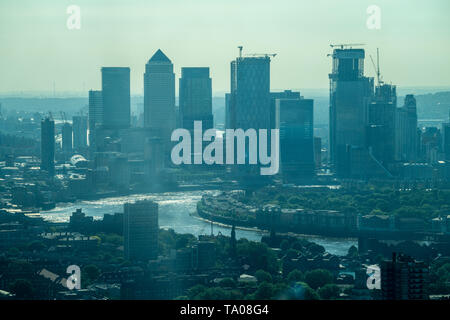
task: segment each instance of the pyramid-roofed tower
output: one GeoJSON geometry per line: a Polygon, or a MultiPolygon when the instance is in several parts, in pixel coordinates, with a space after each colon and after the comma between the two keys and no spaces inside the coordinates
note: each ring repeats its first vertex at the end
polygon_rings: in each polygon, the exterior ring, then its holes
{"type": "Polygon", "coordinates": [[[166,62],[171,63],[171,60],[160,50],[162,49],[158,49],[155,53],[150,59],[149,62],[166,62]]]}

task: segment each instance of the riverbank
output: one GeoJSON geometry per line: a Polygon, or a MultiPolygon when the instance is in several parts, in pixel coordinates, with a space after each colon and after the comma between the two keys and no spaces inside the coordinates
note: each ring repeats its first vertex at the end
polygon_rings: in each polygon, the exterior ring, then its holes
{"type": "MultiPolygon", "coordinates": [[[[220,192],[217,190],[197,191],[175,192],[155,193],[141,194],[108,198],[88,201],[87,200],[70,203],[58,204],[57,207],[51,210],[41,212],[41,216],[46,220],[56,222],[68,222],[71,214],[77,209],[82,209],[87,216],[92,216],[96,219],[102,219],[104,214],[112,214],[116,212],[123,212],[123,203],[149,199],[159,204],[159,228],[172,229],[178,233],[188,233],[196,236],[203,235],[207,235],[211,233],[211,222],[199,218],[196,213],[196,206],[198,202],[204,194],[214,195],[220,192]]],[[[329,253],[340,255],[345,255],[349,247],[353,245],[357,245],[357,241],[352,239],[340,239],[324,237],[305,236],[305,238],[322,245],[329,253]]],[[[257,229],[244,227],[236,230],[236,236],[238,239],[243,238],[253,241],[260,241],[265,232],[257,229]]],[[[231,229],[231,225],[225,224],[214,224],[213,229],[214,234],[222,233],[224,235],[230,235],[231,229]]]]}
{"type": "MultiPolygon", "coordinates": [[[[326,251],[339,256],[343,256],[347,254],[348,249],[352,246],[358,247],[358,239],[351,237],[326,237],[319,235],[304,234],[291,232],[277,232],[277,235],[282,236],[286,236],[294,238],[304,239],[315,243],[320,245],[324,247],[326,251]]],[[[231,230],[232,224],[223,223],[202,217],[197,212],[190,215],[195,218],[203,221],[207,223],[222,227],[227,228],[231,230]]],[[[261,236],[267,236],[271,233],[267,230],[260,229],[256,227],[246,227],[235,224],[235,229],[240,230],[253,231],[261,233],[261,236]]]]}

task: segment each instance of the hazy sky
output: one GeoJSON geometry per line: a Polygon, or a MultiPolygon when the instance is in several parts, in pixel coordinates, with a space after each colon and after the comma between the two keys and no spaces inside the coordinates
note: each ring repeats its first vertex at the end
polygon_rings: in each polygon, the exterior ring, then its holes
{"type": "Polygon", "coordinates": [[[143,93],[143,74],[146,62],[158,48],[162,49],[173,62],[177,80],[182,66],[210,66],[214,92],[229,91],[229,63],[238,53],[237,45],[244,45],[244,53],[278,53],[271,63],[271,85],[272,89],[305,88],[327,88],[331,63],[327,54],[331,52],[330,43],[366,43],[366,74],[373,76],[374,72],[368,54],[376,55],[376,47],[381,49],[381,71],[385,80],[401,86],[450,86],[450,0],[417,1],[413,0],[318,0],[310,1],[288,0],[122,0],[0,0],[0,93],[24,91],[52,91],[54,81],[56,92],[101,89],[100,67],[105,66],[129,66],[131,70],[131,92],[143,93]],[[381,8],[381,30],[370,30],[366,27],[367,7],[374,4],[381,8]],[[81,7],[81,30],[68,30],[66,26],[68,6],[74,4],[81,7]]]}

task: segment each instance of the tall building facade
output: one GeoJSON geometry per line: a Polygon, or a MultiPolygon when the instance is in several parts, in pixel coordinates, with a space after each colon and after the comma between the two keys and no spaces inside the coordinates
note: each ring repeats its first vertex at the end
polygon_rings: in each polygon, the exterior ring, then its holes
{"type": "Polygon", "coordinates": [[[270,129],[270,58],[267,56],[259,57],[239,57],[235,60],[231,62],[231,86],[229,116],[229,124],[232,129],[240,128],[245,130],[250,128],[259,129],[270,129]]]}
{"type": "Polygon", "coordinates": [[[124,250],[126,259],[132,261],[138,260],[143,261],[153,260],[157,258],[158,254],[158,234],[159,230],[158,221],[158,204],[149,200],[144,200],[133,203],[128,203],[124,204],[124,221],[123,225],[124,229],[124,250]]]}
{"type": "Polygon", "coordinates": [[[322,164],[322,141],[321,137],[314,137],[314,158],[315,166],[316,170],[319,170],[321,168],[322,164]]]}
{"type": "MultiPolygon", "coordinates": [[[[336,172],[340,176],[346,176],[350,175],[351,160],[351,154],[352,150],[363,150],[366,145],[366,129],[368,114],[368,107],[373,95],[373,78],[364,77],[364,65],[365,51],[362,49],[342,49],[334,49],[332,56],[332,73],[329,74],[330,82],[330,158],[336,172]]],[[[355,156],[354,161],[358,160],[355,156]]],[[[361,165],[357,162],[356,166],[361,165]]]]}
{"type": "Polygon", "coordinates": [[[442,137],[443,137],[442,141],[443,145],[442,147],[444,155],[444,159],[448,161],[450,161],[450,118],[448,123],[443,123],[442,126],[442,137]]]}
{"type": "Polygon", "coordinates": [[[65,153],[71,153],[72,151],[73,146],[72,133],[72,125],[69,123],[65,122],[62,127],[62,151],[65,153]]]}
{"type": "Polygon", "coordinates": [[[212,82],[208,67],[183,67],[181,70],[182,75],[179,81],[179,102],[180,118],[182,127],[193,132],[194,125],[194,121],[202,121],[202,126],[203,130],[213,128],[212,99],[212,82]]]}
{"type": "Polygon", "coordinates": [[[86,116],[73,116],[73,146],[75,150],[80,151],[84,150],[87,146],[87,128],[88,124],[87,122],[88,120],[86,116]]]}
{"type": "Polygon", "coordinates": [[[405,97],[404,105],[401,107],[396,109],[396,159],[403,162],[414,162],[418,160],[418,154],[419,140],[417,116],[416,100],[413,95],[410,94],[405,97]]]}
{"type": "Polygon", "coordinates": [[[420,140],[419,159],[426,162],[430,164],[435,164],[441,159],[442,149],[442,140],[443,142],[441,131],[436,127],[426,127],[421,134],[420,140]]]}
{"type": "Polygon", "coordinates": [[[89,138],[89,145],[92,146],[95,144],[95,133],[96,127],[100,127],[103,123],[103,100],[102,91],[98,90],[89,90],[89,112],[88,116],[89,138]]]}
{"type": "Polygon", "coordinates": [[[300,99],[301,97],[300,92],[296,91],[288,90],[283,90],[285,91],[275,92],[271,92],[270,95],[270,101],[271,99],[270,108],[270,127],[271,129],[276,128],[276,100],[279,99],[300,99]]]}
{"type": "Polygon", "coordinates": [[[130,124],[130,68],[126,67],[102,67],[102,91],[103,113],[103,126],[107,129],[118,129],[129,128],[130,124]]]}
{"type": "Polygon", "coordinates": [[[381,286],[382,296],[384,300],[425,300],[429,298],[426,292],[426,287],[429,270],[428,266],[423,262],[419,262],[408,256],[400,254],[393,253],[392,260],[383,261],[381,265],[381,286]]]}
{"type": "MultiPolygon", "coordinates": [[[[230,94],[228,98],[226,112],[227,110],[226,119],[227,125],[226,129],[255,129],[257,133],[259,129],[264,129],[268,130],[268,141],[270,141],[270,108],[271,104],[270,87],[270,57],[266,55],[252,57],[239,57],[235,60],[231,62],[231,73],[230,94]]],[[[264,180],[259,174],[260,165],[249,164],[250,157],[249,152],[249,145],[247,142],[245,153],[245,165],[233,166],[233,170],[239,180],[244,184],[249,184],[245,187],[252,188],[254,184],[258,184],[264,180]]]]}
{"type": "Polygon", "coordinates": [[[41,167],[40,165],[41,170],[45,170],[50,176],[54,176],[55,170],[55,166],[54,162],[55,156],[55,124],[53,120],[47,117],[41,121],[41,167]]]}
{"type": "Polygon", "coordinates": [[[173,71],[173,65],[170,59],[159,49],[158,49],[145,66],[144,81],[144,127],[149,128],[160,138],[164,141],[170,142],[170,136],[176,125],[175,98],[175,75],[173,71]]]}
{"type": "Polygon", "coordinates": [[[231,128],[231,95],[230,93],[226,93],[225,96],[225,128],[231,128]]]}
{"type": "Polygon", "coordinates": [[[276,128],[280,130],[280,170],[285,180],[292,180],[312,177],[315,171],[314,152],[313,104],[313,100],[301,98],[299,99],[275,99],[275,114],[276,128]]]}
{"type": "Polygon", "coordinates": [[[374,98],[369,107],[367,134],[367,144],[369,148],[369,152],[386,168],[395,161],[395,122],[397,103],[396,87],[388,84],[383,84],[376,86],[374,98]]]}

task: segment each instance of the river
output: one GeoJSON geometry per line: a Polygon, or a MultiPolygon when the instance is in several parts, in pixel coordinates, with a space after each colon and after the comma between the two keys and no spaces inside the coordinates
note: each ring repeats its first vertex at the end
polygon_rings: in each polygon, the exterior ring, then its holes
{"type": "MultiPolygon", "coordinates": [[[[200,200],[202,195],[206,193],[214,195],[218,191],[188,191],[182,192],[153,193],[108,198],[90,201],[80,201],[73,203],[66,203],[58,204],[54,209],[47,211],[41,211],[42,217],[46,220],[54,222],[68,222],[71,215],[77,208],[81,208],[86,215],[95,217],[93,219],[102,219],[104,214],[112,214],[116,212],[123,212],[123,204],[127,202],[132,202],[138,200],[151,199],[159,204],[159,227],[167,229],[171,228],[180,233],[188,233],[196,235],[211,234],[211,223],[195,216],[196,208],[196,203],[200,200]]],[[[317,236],[304,236],[305,239],[312,241],[321,245],[330,253],[338,255],[346,255],[348,248],[352,245],[357,246],[357,239],[332,238],[317,236]]],[[[236,238],[245,238],[255,241],[260,241],[261,237],[264,233],[255,229],[246,229],[236,228],[236,238]]],[[[230,235],[231,227],[219,224],[213,224],[213,234],[220,232],[225,235],[230,235]]]]}

